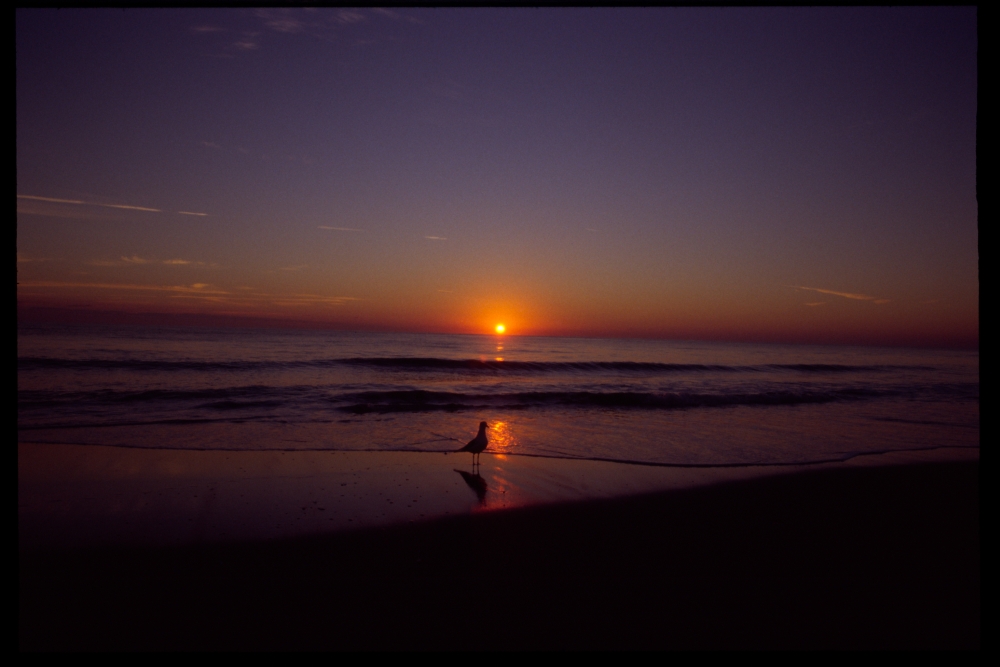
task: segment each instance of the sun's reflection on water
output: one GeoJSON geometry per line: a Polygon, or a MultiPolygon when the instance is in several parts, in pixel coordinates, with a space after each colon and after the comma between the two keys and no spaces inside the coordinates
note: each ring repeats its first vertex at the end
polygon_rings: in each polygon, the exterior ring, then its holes
{"type": "Polygon", "coordinates": [[[490,423],[488,436],[489,444],[489,451],[495,455],[497,455],[512,451],[517,445],[515,437],[510,426],[509,422],[499,421],[493,421],[490,423]]]}
{"type": "Polygon", "coordinates": [[[483,470],[474,464],[471,469],[454,469],[477,497],[478,503],[471,511],[476,512],[497,510],[508,506],[507,493],[516,488],[504,472],[505,464],[509,463],[509,454],[515,451],[519,444],[510,422],[487,417],[488,428],[487,432],[488,444],[486,453],[493,465],[487,464],[483,470]]]}

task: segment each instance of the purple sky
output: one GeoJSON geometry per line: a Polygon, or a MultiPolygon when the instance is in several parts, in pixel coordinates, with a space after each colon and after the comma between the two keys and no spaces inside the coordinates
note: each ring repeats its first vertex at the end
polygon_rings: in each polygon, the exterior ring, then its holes
{"type": "Polygon", "coordinates": [[[17,10],[16,17],[18,304],[24,318],[40,308],[168,314],[179,322],[222,316],[321,326],[428,331],[485,331],[501,320],[515,333],[927,344],[977,344],[978,282],[976,171],[977,53],[976,8],[874,8],[131,10],[17,10]]]}

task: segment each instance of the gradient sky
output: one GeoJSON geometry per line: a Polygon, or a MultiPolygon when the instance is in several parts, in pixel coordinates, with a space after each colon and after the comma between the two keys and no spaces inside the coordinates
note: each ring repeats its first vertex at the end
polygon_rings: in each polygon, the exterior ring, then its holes
{"type": "Polygon", "coordinates": [[[976,8],[884,8],[17,10],[16,17],[18,317],[111,321],[134,314],[165,323],[241,323],[405,331],[484,332],[503,321],[511,334],[597,335],[740,340],[955,345],[978,345],[978,208],[976,194],[977,29],[976,8]]]}

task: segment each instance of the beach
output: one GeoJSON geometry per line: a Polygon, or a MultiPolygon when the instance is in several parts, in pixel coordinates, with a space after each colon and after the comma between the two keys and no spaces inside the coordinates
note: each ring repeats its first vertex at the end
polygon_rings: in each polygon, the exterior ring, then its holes
{"type": "Polygon", "coordinates": [[[664,341],[170,328],[22,326],[18,338],[18,487],[19,645],[22,650],[576,649],[855,648],[977,648],[980,642],[979,451],[979,363],[976,351],[664,341]],[[489,440],[479,458],[458,451],[478,433],[489,440]]]}
{"type": "Polygon", "coordinates": [[[860,457],[844,463],[817,466],[689,469],[484,454],[478,483],[467,456],[393,452],[210,452],[22,443],[19,449],[19,649],[23,650],[233,649],[978,648],[980,644],[980,570],[978,452],[947,450],[860,457]]]}

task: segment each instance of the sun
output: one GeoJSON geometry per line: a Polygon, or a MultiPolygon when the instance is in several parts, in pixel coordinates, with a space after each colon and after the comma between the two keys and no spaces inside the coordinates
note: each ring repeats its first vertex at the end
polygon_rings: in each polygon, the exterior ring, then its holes
{"type": "Polygon", "coordinates": [[[505,331],[505,326],[502,324],[498,324],[495,326],[495,330],[497,334],[503,334],[505,331]]]}

